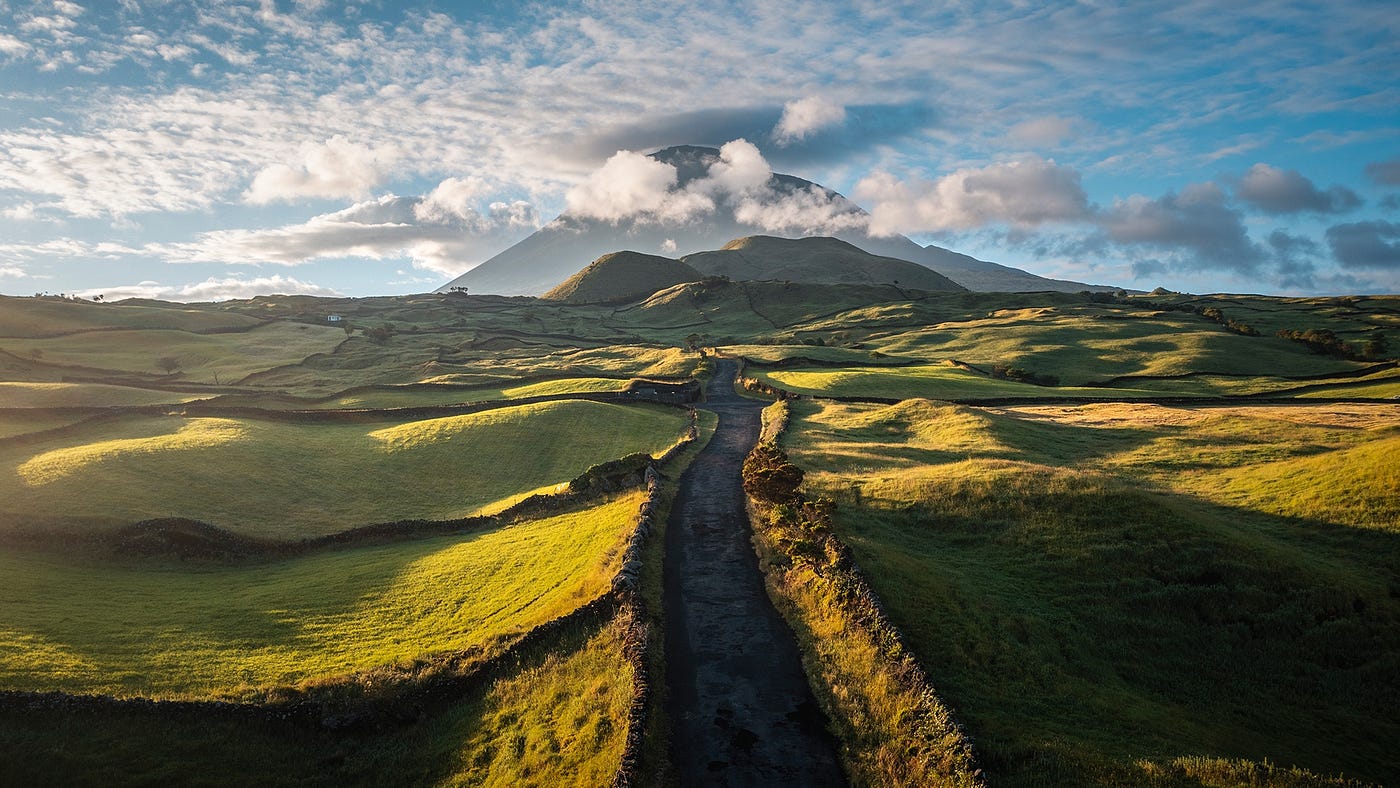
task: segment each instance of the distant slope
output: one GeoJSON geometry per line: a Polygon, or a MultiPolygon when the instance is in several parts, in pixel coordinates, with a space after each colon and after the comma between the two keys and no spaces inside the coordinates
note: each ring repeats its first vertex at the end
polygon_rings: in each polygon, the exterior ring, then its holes
{"type": "Polygon", "coordinates": [[[768,236],[750,236],[731,241],[719,250],[691,254],[681,260],[703,275],[728,277],[733,280],[780,280],[813,284],[898,284],[901,288],[934,291],[961,291],[965,288],[933,270],[905,260],[873,255],[847,242],[832,237],[812,237],[800,239],[787,239],[768,236]]]}
{"type": "Polygon", "coordinates": [[[588,266],[542,296],[543,299],[576,304],[617,302],[636,300],[681,283],[699,281],[704,275],[684,262],[670,258],[631,251],[620,251],[601,256],[588,266]]]}
{"type": "MultiPolygon", "coordinates": [[[[510,295],[537,295],[547,292],[575,273],[584,262],[620,249],[663,251],[680,256],[719,248],[730,239],[772,233],[761,226],[738,221],[732,204],[724,203],[701,221],[679,222],[624,220],[617,222],[586,218],[566,212],[538,231],[437,290],[446,293],[451,287],[468,286],[471,292],[510,295]]],[[[1028,272],[980,260],[935,246],[923,247],[903,236],[875,237],[859,229],[835,233],[836,237],[872,254],[911,261],[930,268],[963,286],[978,291],[1055,291],[1110,290],[1115,288],[1040,277],[1028,272]]],[[[719,157],[718,149],[696,146],[677,146],[654,152],[651,157],[676,168],[679,187],[706,175],[719,157]]],[[[849,223],[858,226],[867,212],[830,189],[798,177],[774,173],[767,186],[782,195],[811,191],[844,203],[845,212],[857,220],[849,223]]]]}

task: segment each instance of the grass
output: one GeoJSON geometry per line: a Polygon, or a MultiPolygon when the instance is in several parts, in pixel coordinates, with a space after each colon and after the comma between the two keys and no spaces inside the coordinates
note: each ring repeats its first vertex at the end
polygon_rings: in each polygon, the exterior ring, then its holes
{"type": "Polygon", "coordinates": [[[88,383],[58,383],[0,382],[0,408],[17,408],[34,409],[64,407],[89,407],[132,406],[186,402],[199,399],[200,395],[184,394],[125,386],[88,383]]]}
{"type": "Polygon", "coordinates": [[[894,368],[855,366],[839,369],[749,369],[748,374],[795,393],[819,395],[899,399],[916,398],[964,399],[1004,397],[1061,397],[1066,396],[1111,397],[1151,396],[1153,392],[1124,389],[1107,389],[1067,386],[1048,387],[997,379],[946,364],[894,368]]]}
{"type": "Polygon", "coordinates": [[[638,451],[659,454],[676,441],[685,426],[684,412],[672,408],[565,401],[516,406],[460,416],[387,424],[291,424],[244,419],[132,416],[29,445],[0,445],[0,499],[5,500],[6,526],[65,530],[104,528],[155,517],[177,516],[201,520],[238,533],[283,539],[335,532],[361,525],[405,519],[449,519],[464,516],[505,498],[569,480],[593,465],[638,451]]]}
{"type": "Polygon", "coordinates": [[[247,316],[221,313],[197,307],[178,304],[137,304],[125,303],[97,304],[53,298],[28,298],[0,296],[0,337],[40,337],[80,331],[99,331],[109,329],[166,329],[182,331],[197,331],[243,329],[258,325],[259,321],[247,316]]]}
{"type": "Polygon", "coordinates": [[[35,352],[46,363],[81,367],[118,373],[163,376],[169,371],[160,365],[161,359],[171,359],[180,382],[233,383],[253,373],[300,362],[308,356],[331,351],[346,338],[340,329],[283,322],[275,322],[237,333],[197,334],[176,330],[137,330],[93,332],[46,339],[4,339],[3,347],[15,355],[34,357],[35,352]]]}
{"type": "Polygon", "coordinates": [[[51,707],[20,711],[0,709],[0,783],[18,785],[57,784],[80,786],[132,784],[226,785],[234,778],[238,783],[277,786],[414,785],[516,785],[607,784],[617,767],[624,741],[627,707],[631,697],[631,667],[622,656],[621,626],[616,621],[590,631],[565,632],[557,641],[526,655],[516,669],[508,670],[445,711],[400,729],[375,734],[310,730],[272,723],[248,724],[208,715],[172,715],[137,709],[74,713],[51,707]]]}
{"type": "Polygon", "coordinates": [[[448,386],[421,386],[379,389],[341,396],[317,406],[332,408],[384,408],[439,404],[465,403],[578,393],[614,392],[623,390],[629,384],[627,379],[588,377],[571,377],[519,384],[467,389],[448,386]]]}
{"type": "Polygon", "coordinates": [[[480,533],[340,551],[262,565],[214,566],[78,561],[45,553],[0,553],[5,581],[0,602],[0,687],[125,695],[192,697],[235,694],[243,687],[289,684],[409,661],[425,655],[495,646],[510,636],[568,612],[606,591],[640,495],[633,493],[593,508],[480,533]]]}
{"type": "Polygon", "coordinates": [[[8,438],[38,432],[71,424],[85,418],[80,414],[34,414],[21,411],[0,412],[0,439],[8,438]]]}
{"type": "Polygon", "coordinates": [[[1194,410],[1134,405],[983,410],[914,402],[886,407],[801,403],[786,441],[795,462],[807,469],[810,490],[836,499],[835,525],[942,694],[972,735],[991,784],[1134,784],[1166,779],[1138,762],[1168,763],[1192,753],[1388,782],[1400,777],[1388,743],[1400,737],[1400,723],[1393,713],[1400,687],[1400,542],[1377,524],[1392,522],[1400,500],[1379,458],[1393,455],[1393,427],[1400,413],[1363,406],[1328,417],[1329,408],[1194,410]],[[1346,489],[1373,502],[1369,507],[1319,507],[1301,497],[1296,514],[1277,514],[1272,502],[1207,492],[1210,480],[1222,479],[1258,493],[1286,480],[1320,495],[1346,489]]]}

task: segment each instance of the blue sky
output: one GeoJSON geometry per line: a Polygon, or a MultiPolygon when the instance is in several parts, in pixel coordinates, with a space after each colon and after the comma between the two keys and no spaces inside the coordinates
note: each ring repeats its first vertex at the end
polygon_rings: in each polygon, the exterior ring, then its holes
{"type": "Polygon", "coordinates": [[[1400,292],[1400,16],[1392,2],[1116,2],[580,3],[93,0],[0,0],[0,292],[138,295],[194,301],[275,292],[363,295],[428,291],[509,246],[597,188],[600,168],[626,173],[617,152],[746,140],[764,167],[821,182],[870,211],[873,232],[894,232],[1049,276],[1148,289],[1285,293],[1400,292]]]}

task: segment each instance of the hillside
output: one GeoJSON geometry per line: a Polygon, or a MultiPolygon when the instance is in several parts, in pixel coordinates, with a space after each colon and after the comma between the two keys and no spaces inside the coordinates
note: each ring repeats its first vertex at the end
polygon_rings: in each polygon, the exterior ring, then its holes
{"type": "Polygon", "coordinates": [[[541,299],[576,304],[623,302],[642,298],[677,284],[701,280],[703,274],[684,262],[664,257],[631,251],[620,251],[601,256],[585,268],[543,295],[541,299]]]}
{"type": "MultiPolygon", "coordinates": [[[[770,229],[738,219],[736,199],[725,197],[703,221],[664,220],[650,215],[614,220],[591,218],[566,211],[536,232],[436,290],[444,294],[454,287],[467,286],[471,292],[507,295],[539,295],[553,289],[577,271],[581,263],[620,249],[646,250],[681,255],[717,249],[731,239],[773,233],[770,229]]],[[[840,208],[839,226],[852,228],[834,232],[835,237],[869,253],[909,261],[925,266],[972,290],[1008,292],[1110,290],[1115,288],[1041,277],[1025,271],[984,261],[935,246],[924,247],[903,236],[877,237],[863,230],[869,214],[836,192],[810,180],[774,172],[766,186],[775,199],[816,197],[840,208]]],[[[709,176],[721,153],[713,147],[673,146],[651,153],[651,158],[676,168],[676,190],[709,176]]],[[[791,228],[796,236],[833,234],[822,227],[791,228]]]]}
{"type": "Polygon", "coordinates": [[[682,259],[701,274],[750,281],[778,280],[817,284],[897,284],[900,288],[932,291],[962,291],[966,289],[939,273],[908,261],[870,254],[845,241],[829,237],[787,239],[768,236],[752,236],[733,240],[718,250],[691,254],[682,259]]]}

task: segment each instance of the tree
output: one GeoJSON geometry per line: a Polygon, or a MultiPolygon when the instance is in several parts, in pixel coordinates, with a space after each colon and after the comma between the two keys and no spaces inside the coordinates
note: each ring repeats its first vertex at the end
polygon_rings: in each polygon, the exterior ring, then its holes
{"type": "Polygon", "coordinates": [[[1376,359],[1386,358],[1389,351],[1387,340],[1383,332],[1379,330],[1375,330],[1369,334],[1368,338],[1364,347],[1364,353],[1367,358],[1376,359]]]}
{"type": "Polygon", "coordinates": [[[156,362],[159,368],[168,374],[172,374],[181,368],[181,363],[178,358],[171,356],[164,356],[158,358],[156,362]]]}

